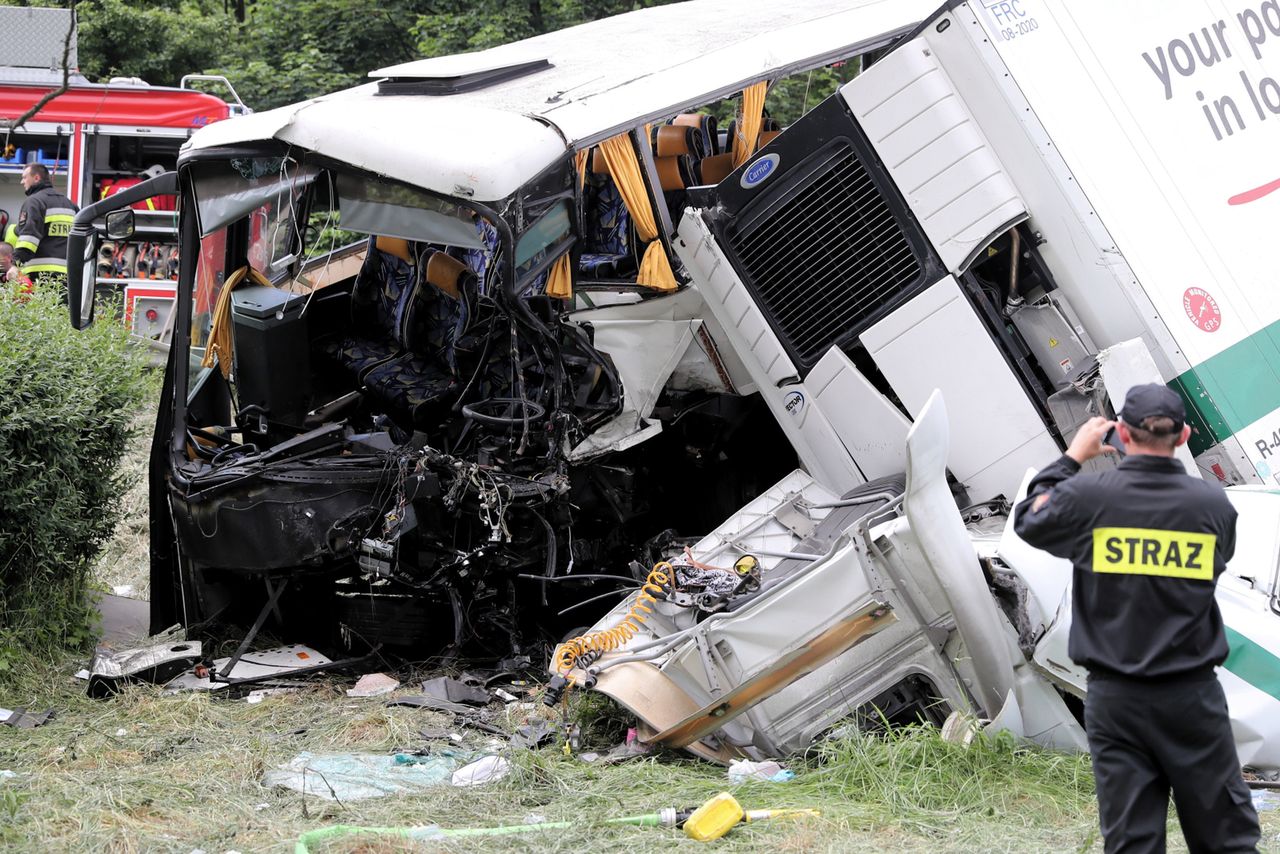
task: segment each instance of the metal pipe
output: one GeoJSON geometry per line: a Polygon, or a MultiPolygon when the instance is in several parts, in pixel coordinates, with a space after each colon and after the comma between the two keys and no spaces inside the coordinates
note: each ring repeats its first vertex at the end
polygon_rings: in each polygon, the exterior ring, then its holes
{"type": "Polygon", "coordinates": [[[810,509],[833,509],[873,503],[877,501],[891,501],[899,497],[899,493],[882,492],[826,503],[809,505],[810,509]]]}

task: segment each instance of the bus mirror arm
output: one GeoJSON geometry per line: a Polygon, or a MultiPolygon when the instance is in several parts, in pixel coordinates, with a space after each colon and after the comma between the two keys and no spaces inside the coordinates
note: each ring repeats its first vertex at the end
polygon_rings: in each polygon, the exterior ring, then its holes
{"type": "Polygon", "coordinates": [[[76,214],[67,241],[68,305],[73,328],[84,329],[92,323],[94,308],[94,289],[96,282],[96,265],[100,237],[94,222],[112,212],[157,195],[172,195],[178,192],[177,172],[167,172],[124,189],[103,200],[87,206],[76,214]]]}

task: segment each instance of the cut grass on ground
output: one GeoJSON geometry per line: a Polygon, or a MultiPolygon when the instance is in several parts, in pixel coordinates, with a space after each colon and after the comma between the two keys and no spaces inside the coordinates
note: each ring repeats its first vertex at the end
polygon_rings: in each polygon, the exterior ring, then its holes
{"type": "MultiPolygon", "coordinates": [[[[556,747],[507,752],[515,770],[506,779],[475,789],[441,787],[426,794],[340,804],[260,786],[261,774],[302,751],[384,753],[427,746],[421,728],[451,728],[452,717],[424,710],[384,707],[382,698],[352,700],[343,693],[354,677],[334,677],[294,694],[270,696],[258,704],[194,694],[164,696],[152,686],[134,687],[110,701],[90,701],[71,677],[75,661],[56,666],[29,665],[1,689],[5,704],[58,708],[59,717],[37,730],[0,730],[0,767],[18,775],[0,782],[0,849],[20,851],[290,851],[298,834],[329,825],[473,827],[523,823],[532,817],[583,822],[579,827],[508,837],[420,842],[374,837],[347,837],[313,847],[315,852],[388,851],[563,851],[692,848],[698,845],[670,828],[605,828],[592,821],[698,803],[729,787],[723,769],[669,752],[606,768],[563,756],[556,747]]],[[[824,744],[806,758],[787,763],[798,775],[788,784],[750,783],[732,788],[746,808],[817,807],[823,818],[741,826],[716,845],[723,851],[1097,851],[1092,783],[1087,757],[1019,747],[996,739],[965,748],[943,743],[932,730],[907,730],[886,738],[858,736],[824,744]]],[[[467,747],[484,749],[491,736],[463,729],[467,747]]],[[[1265,840],[1276,840],[1280,821],[1264,813],[1265,840]]],[[[505,725],[513,726],[532,712],[515,710],[505,725]]],[[[1175,851],[1182,842],[1174,825],[1169,838],[1175,851]]]]}

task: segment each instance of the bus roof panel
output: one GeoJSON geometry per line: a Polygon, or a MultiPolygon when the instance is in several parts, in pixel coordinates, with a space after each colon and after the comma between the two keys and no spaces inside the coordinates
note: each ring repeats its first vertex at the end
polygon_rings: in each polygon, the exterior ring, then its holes
{"type": "Polygon", "coordinates": [[[522,115],[492,111],[453,101],[434,104],[431,109],[420,109],[421,96],[376,96],[374,83],[304,102],[218,123],[194,135],[183,148],[184,156],[203,149],[274,139],[309,150],[371,172],[447,195],[487,201],[501,200],[566,153],[564,142],[554,129],[544,123],[522,115]]]}
{"type": "Polygon", "coordinates": [[[186,150],[275,138],[441,193],[458,196],[457,187],[470,188],[478,200],[491,201],[507,196],[569,149],[583,148],[631,127],[729,95],[760,79],[775,78],[869,50],[906,31],[933,12],[939,0],[814,0],[799,5],[771,0],[694,0],[622,14],[475,53],[425,59],[377,70],[369,76],[399,81],[443,81],[545,59],[552,67],[464,92],[445,95],[384,95],[376,82],[280,109],[219,123],[195,135],[186,150]]]}
{"type": "Polygon", "coordinates": [[[445,78],[542,59],[550,61],[552,68],[472,92],[440,97],[501,111],[540,116],[553,122],[572,144],[593,142],[633,125],[737,91],[744,84],[846,56],[907,30],[935,10],[939,0],[813,0],[803,3],[780,3],[775,0],[698,0],[643,9],[469,54],[430,58],[372,71],[373,78],[422,79],[445,78]]]}

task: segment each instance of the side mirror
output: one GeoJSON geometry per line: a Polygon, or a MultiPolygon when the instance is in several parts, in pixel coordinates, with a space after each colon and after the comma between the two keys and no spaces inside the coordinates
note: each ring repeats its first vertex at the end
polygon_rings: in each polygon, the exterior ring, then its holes
{"type": "Polygon", "coordinates": [[[67,251],[68,297],[72,326],[77,329],[87,328],[92,322],[94,313],[98,257],[101,239],[91,222],[82,226],[77,220],[68,237],[67,251]]]}
{"type": "Polygon", "coordinates": [[[136,230],[134,212],[131,207],[113,211],[107,214],[105,220],[105,229],[107,238],[114,241],[130,239],[136,230]]]}

